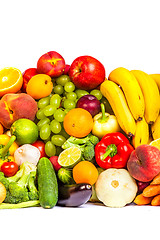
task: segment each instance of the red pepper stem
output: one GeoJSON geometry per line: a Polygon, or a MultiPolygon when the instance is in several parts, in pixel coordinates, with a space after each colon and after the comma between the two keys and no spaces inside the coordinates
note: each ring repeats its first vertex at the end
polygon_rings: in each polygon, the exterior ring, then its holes
{"type": "Polygon", "coordinates": [[[16,136],[13,135],[13,137],[12,135],[8,143],[1,149],[0,150],[0,156],[3,157],[7,152],[13,143],[16,139],[16,136]]]}
{"type": "Polygon", "coordinates": [[[115,144],[111,144],[107,146],[105,154],[101,155],[101,160],[105,160],[104,159],[109,156],[112,157],[116,155],[117,153],[117,148],[115,144]]]}

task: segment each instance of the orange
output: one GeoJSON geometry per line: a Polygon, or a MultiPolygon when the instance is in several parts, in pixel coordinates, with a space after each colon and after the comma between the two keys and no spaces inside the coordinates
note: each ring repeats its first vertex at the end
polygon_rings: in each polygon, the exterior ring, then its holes
{"type": "Polygon", "coordinates": [[[23,83],[23,78],[22,74],[20,70],[12,67],[7,67],[9,68],[4,68],[0,70],[0,97],[8,93],[14,93],[18,92],[21,88],[23,83]]]}
{"type": "Polygon", "coordinates": [[[73,177],[74,181],[78,184],[79,183],[86,183],[91,185],[95,184],[96,180],[97,182],[98,175],[98,171],[94,164],[88,161],[82,161],[78,163],[73,169],[73,177]]]}
{"type": "Polygon", "coordinates": [[[80,138],[87,136],[91,131],[93,127],[93,121],[92,116],[87,110],[80,108],[74,108],[76,109],[72,109],[65,115],[63,125],[65,130],[69,135],[80,138]]]}
{"type": "Polygon", "coordinates": [[[53,87],[53,85],[51,77],[45,74],[38,74],[34,76],[29,80],[29,81],[27,85],[26,92],[35,99],[40,99],[44,97],[46,97],[51,94],[53,87]]]}
{"type": "Polygon", "coordinates": [[[2,124],[0,122],[0,135],[4,133],[4,129],[2,124]]]}

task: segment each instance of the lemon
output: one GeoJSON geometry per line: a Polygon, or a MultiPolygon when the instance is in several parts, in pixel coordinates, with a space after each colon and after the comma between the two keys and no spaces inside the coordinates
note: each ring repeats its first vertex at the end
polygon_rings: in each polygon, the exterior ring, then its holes
{"type": "Polygon", "coordinates": [[[80,161],[81,157],[81,151],[79,147],[73,146],[71,147],[66,149],[61,152],[58,158],[58,163],[63,167],[65,167],[70,168],[74,166],[80,161]]]}
{"type": "Polygon", "coordinates": [[[11,134],[16,136],[16,140],[19,145],[26,144],[31,144],[35,142],[38,138],[38,128],[36,124],[32,121],[31,120],[22,118],[15,121],[12,125],[10,131],[11,129],[11,134]]]}
{"type": "Polygon", "coordinates": [[[160,137],[159,139],[153,140],[153,141],[148,144],[155,147],[157,147],[160,151],[160,137]]]}

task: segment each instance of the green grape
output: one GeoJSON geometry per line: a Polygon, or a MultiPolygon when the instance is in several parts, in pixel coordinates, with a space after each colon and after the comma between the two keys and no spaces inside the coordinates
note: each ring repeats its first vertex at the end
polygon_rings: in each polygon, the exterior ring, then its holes
{"type": "Polygon", "coordinates": [[[55,145],[60,147],[60,146],[64,145],[63,144],[66,140],[64,136],[60,135],[53,135],[51,138],[51,142],[55,145]]]}
{"type": "Polygon", "coordinates": [[[57,94],[61,95],[64,91],[63,86],[58,84],[58,86],[57,84],[54,88],[54,93],[57,94]]]}
{"type": "Polygon", "coordinates": [[[69,92],[73,92],[75,90],[75,86],[73,82],[67,82],[64,86],[64,90],[69,93],[69,92]]]}
{"type": "Polygon", "coordinates": [[[42,119],[37,123],[37,124],[39,131],[41,128],[44,124],[49,124],[50,123],[50,119],[46,117],[42,119]]]}
{"type": "Polygon", "coordinates": [[[59,108],[61,101],[61,97],[57,94],[56,94],[52,95],[52,97],[50,99],[50,104],[58,108],[59,108]]]}
{"type": "Polygon", "coordinates": [[[66,93],[67,100],[68,99],[75,101],[77,98],[77,94],[74,92],[68,92],[70,93],[66,93]]]}
{"type": "Polygon", "coordinates": [[[58,155],[64,150],[60,147],[56,146],[56,156],[60,156],[58,155]]]}
{"type": "Polygon", "coordinates": [[[48,137],[49,139],[49,137],[51,133],[50,125],[48,124],[49,123],[45,124],[41,127],[40,132],[40,137],[42,140],[46,140],[48,137]]]}
{"type": "Polygon", "coordinates": [[[48,157],[50,157],[55,156],[56,152],[56,148],[55,145],[53,145],[51,141],[47,141],[49,142],[46,142],[45,147],[45,152],[48,157]]]}
{"type": "Polygon", "coordinates": [[[40,119],[38,120],[45,118],[44,111],[43,109],[39,109],[36,114],[37,119],[40,119]]]}
{"type": "Polygon", "coordinates": [[[76,107],[76,103],[72,100],[68,99],[65,99],[63,104],[64,106],[64,108],[71,109],[75,108],[76,107]]]}
{"type": "Polygon", "coordinates": [[[59,122],[63,122],[65,115],[64,111],[61,109],[57,109],[55,113],[54,114],[54,118],[59,122]]]}
{"type": "Polygon", "coordinates": [[[96,89],[93,90],[89,93],[94,96],[99,100],[103,99],[102,98],[102,92],[101,94],[100,90],[96,89]]]}
{"type": "Polygon", "coordinates": [[[74,92],[77,94],[78,99],[83,96],[86,95],[88,95],[90,93],[85,90],[78,89],[74,92]]]}
{"type": "Polygon", "coordinates": [[[37,106],[38,104],[38,108],[42,109],[43,108],[49,104],[50,102],[50,96],[42,98],[38,101],[37,106]]]}
{"type": "Polygon", "coordinates": [[[70,79],[68,75],[62,75],[56,79],[56,83],[59,85],[64,86],[68,81],[69,83],[70,79]]]}
{"type": "Polygon", "coordinates": [[[51,130],[54,134],[58,134],[61,130],[62,128],[60,122],[56,121],[58,120],[53,119],[50,124],[50,128],[51,130]]]}
{"type": "Polygon", "coordinates": [[[71,109],[65,108],[67,109],[64,109],[65,116],[71,109]]]}
{"type": "Polygon", "coordinates": [[[54,114],[57,109],[56,106],[50,105],[50,104],[43,109],[44,113],[44,114],[46,117],[51,116],[54,114]]]}
{"type": "Polygon", "coordinates": [[[63,127],[62,128],[59,134],[63,136],[64,138],[65,136],[65,139],[69,138],[71,136],[67,133],[66,132],[63,127]]]}

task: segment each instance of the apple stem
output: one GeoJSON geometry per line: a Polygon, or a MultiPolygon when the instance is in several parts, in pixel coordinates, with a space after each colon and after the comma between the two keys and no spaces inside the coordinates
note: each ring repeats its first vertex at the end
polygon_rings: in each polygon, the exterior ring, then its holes
{"type": "Polygon", "coordinates": [[[109,156],[112,157],[116,155],[117,153],[117,148],[115,144],[111,144],[107,146],[105,154],[101,155],[101,160],[105,160],[104,159],[109,156]]]}
{"type": "Polygon", "coordinates": [[[0,150],[0,157],[3,158],[9,149],[16,139],[16,136],[13,135],[13,137],[12,135],[8,143],[1,149],[0,150]]]}

